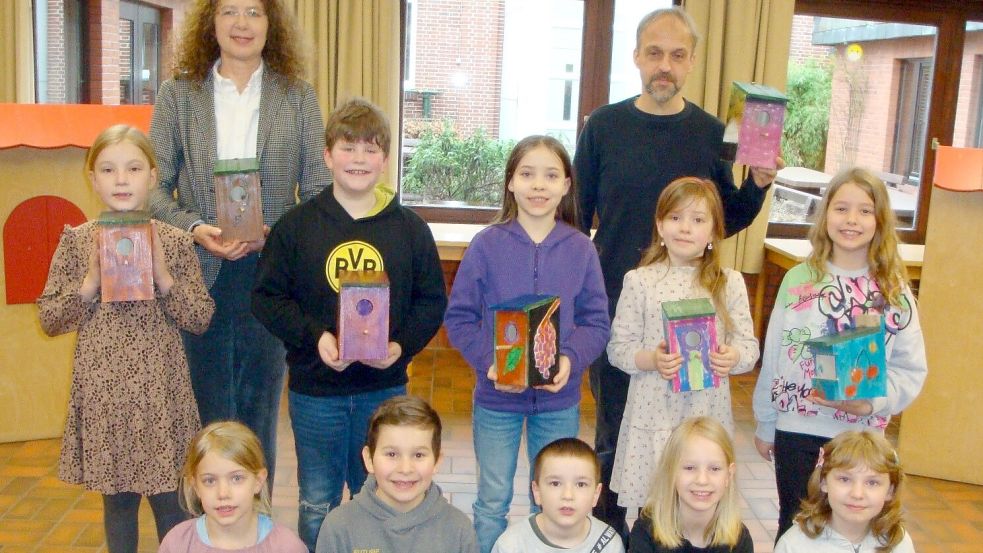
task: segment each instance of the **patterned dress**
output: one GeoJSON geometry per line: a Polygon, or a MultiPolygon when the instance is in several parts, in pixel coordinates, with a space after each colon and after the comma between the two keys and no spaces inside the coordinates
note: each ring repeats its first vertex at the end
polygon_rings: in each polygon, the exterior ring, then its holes
{"type": "Polygon", "coordinates": [[[96,231],[94,221],[64,230],[52,261],[45,289],[37,302],[42,329],[51,336],[78,331],[69,404],[58,474],[62,480],[105,494],[132,492],[149,495],[176,490],[187,447],[200,425],[179,329],[199,334],[205,330],[215,307],[204,285],[190,234],[160,222],[156,225],[174,283],[168,295],[151,301],[105,303],[84,301],[78,292],[87,270],[96,231]]]}
{"type": "MultiPolygon", "coordinates": [[[[650,489],[654,470],[671,433],[685,419],[696,416],[710,416],[721,422],[733,437],[733,422],[728,378],[721,379],[720,387],[690,392],[673,392],[669,382],[656,371],[640,371],[635,364],[635,353],[641,350],[655,350],[663,338],[661,302],[695,298],[709,298],[711,294],[694,283],[695,268],[653,264],[626,273],[607,351],[612,364],[631,375],[626,406],[619,435],[618,446],[613,468],[611,489],[618,492],[618,504],[631,508],[643,507],[650,489]]],[[[727,279],[725,299],[732,326],[723,341],[740,352],[740,362],[732,369],[731,375],[750,371],[759,356],[758,343],[753,334],[746,286],[740,272],[724,269],[727,279]]],[[[717,336],[723,336],[723,321],[717,316],[717,336]]]]}

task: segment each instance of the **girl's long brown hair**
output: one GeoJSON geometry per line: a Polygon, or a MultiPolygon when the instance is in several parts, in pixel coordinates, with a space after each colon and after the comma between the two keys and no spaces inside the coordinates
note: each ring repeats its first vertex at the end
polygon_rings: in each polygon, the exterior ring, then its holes
{"type": "Polygon", "coordinates": [[[518,215],[518,208],[514,193],[510,191],[508,187],[523,157],[532,150],[541,146],[545,147],[559,158],[566,178],[570,179],[570,185],[569,189],[558,205],[555,217],[576,228],[579,226],[579,214],[577,200],[577,190],[571,161],[565,147],[554,137],[543,135],[532,135],[521,140],[514,146],[506,165],[503,189],[503,205],[491,224],[506,223],[516,219],[518,215]]]}
{"type": "Polygon", "coordinates": [[[658,222],[664,220],[672,212],[685,207],[691,203],[701,199],[705,201],[712,221],[712,228],[710,244],[714,248],[705,250],[697,268],[694,278],[694,282],[709,292],[717,314],[723,320],[725,335],[733,325],[726,308],[726,290],[727,278],[720,265],[719,246],[724,237],[724,230],[722,202],[716,187],[711,181],[695,177],[681,177],[671,182],[660,195],[654,217],[651,243],[643,253],[639,267],[668,261],[668,250],[663,241],[658,229],[658,222]]]}
{"type": "MultiPolygon", "coordinates": [[[[215,33],[215,17],[219,0],[196,0],[185,16],[185,20],[173,65],[174,77],[187,79],[199,83],[204,82],[212,66],[220,56],[220,50],[215,33]]],[[[304,68],[299,46],[299,34],[293,16],[284,6],[281,0],[262,0],[263,8],[268,20],[268,27],[265,45],[261,55],[269,69],[292,80],[303,78],[304,68]]]]}
{"type": "Polygon", "coordinates": [[[827,272],[826,264],[832,258],[833,244],[827,230],[828,211],[832,199],[843,185],[852,184],[864,191],[873,200],[876,225],[873,238],[868,248],[867,259],[870,273],[877,283],[882,295],[890,305],[904,309],[902,298],[905,289],[908,285],[908,276],[899,252],[896,234],[896,220],[886,187],[882,180],[867,170],[859,167],[854,167],[843,171],[833,177],[819,207],[816,222],[810,229],[808,237],[812,246],[812,251],[806,261],[811,270],[814,280],[818,282],[827,272]]]}
{"type": "Polygon", "coordinates": [[[885,503],[880,513],[870,521],[870,532],[878,540],[877,552],[889,553],[904,537],[901,497],[905,476],[896,452],[883,435],[870,431],[848,431],[842,433],[823,446],[823,462],[814,469],[808,484],[808,497],[802,501],[801,511],[796,515],[795,520],[806,535],[813,539],[819,536],[832,519],[832,512],[827,493],[822,490],[821,485],[833,469],[849,470],[858,467],[865,467],[874,472],[887,474],[892,488],[892,496],[885,503]]]}

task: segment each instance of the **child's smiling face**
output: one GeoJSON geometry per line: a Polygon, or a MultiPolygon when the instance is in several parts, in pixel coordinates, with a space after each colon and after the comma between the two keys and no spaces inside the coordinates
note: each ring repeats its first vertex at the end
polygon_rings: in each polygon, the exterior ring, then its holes
{"type": "Polygon", "coordinates": [[[888,474],[876,472],[864,466],[850,468],[832,468],[820,485],[820,489],[825,492],[832,511],[830,523],[833,529],[846,537],[866,535],[871,521],[881,513],[886,502],[893,497],[894,490],[888,474]]]}
{"type": "Polygon", "coordinates": [[[381,425],[374,452],[370,453],[368,446],[363,448],[363,459],[369,473],[375,476],[377,483],[376,495],[385,503],[400,512],[408,512],[420,504],[429,488],[439,460],[433,450],[433,429],[405,426],[381,425]]]}

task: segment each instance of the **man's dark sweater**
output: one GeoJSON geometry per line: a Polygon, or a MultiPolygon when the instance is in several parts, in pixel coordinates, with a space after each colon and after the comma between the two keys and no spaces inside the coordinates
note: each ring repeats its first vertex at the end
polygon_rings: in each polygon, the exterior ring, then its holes
{"type": "Polygon", "coordinates": [[[724,126],[720,121],[688,101],[680,113],[667,116],[652,115],[639,110],[634,104],[636,96],[623,101],[598,108],[589,118],[581,134],[577,147],[575,161],[583,230],[587,233],[596,212],[600,221],[594,241],[598,249],[608,295],[610,313],[613,318],[625,273],[637,265],[652,236],[653,218],[659,195],[670,182],[679,177],[694,176],[712,180],[718,187],[724,204],[726,233],[730,235],[748,226],[760,210],[767,191],[757,188],[750,176],[739,190],[734,183],[731,164],[720,159],[724,126]]]}

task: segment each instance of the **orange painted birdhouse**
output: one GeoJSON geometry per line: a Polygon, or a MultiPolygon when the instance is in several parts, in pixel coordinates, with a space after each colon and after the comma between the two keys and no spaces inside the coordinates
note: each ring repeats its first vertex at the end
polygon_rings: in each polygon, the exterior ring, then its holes
{"type": "Polygon", "coordinates": [[[552,383],[558,369],[559,337],[559,298],[551,295],[525,295],[491,306],[495,320],[494,351],[497,382],[501,384],[524,387],[529,386],[538,386],[552,383]]]}

